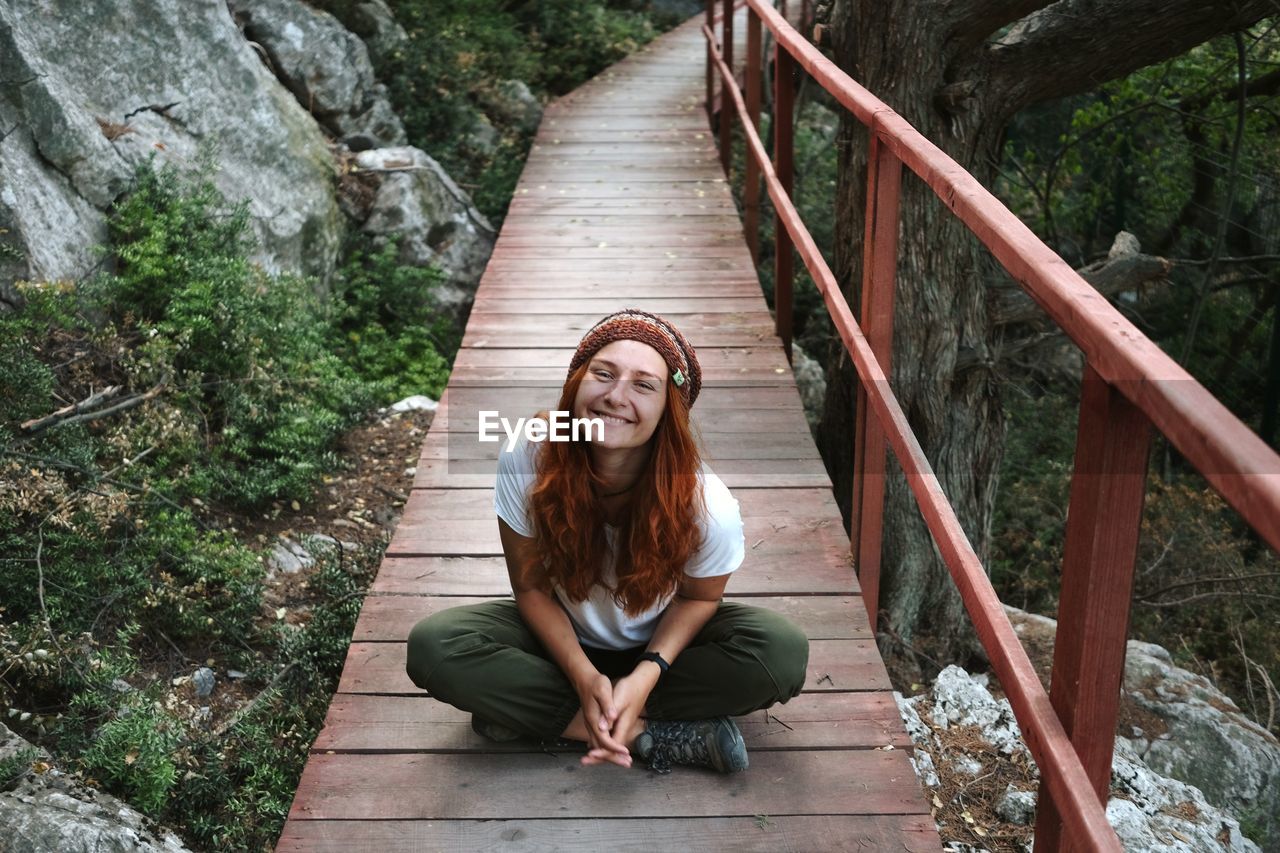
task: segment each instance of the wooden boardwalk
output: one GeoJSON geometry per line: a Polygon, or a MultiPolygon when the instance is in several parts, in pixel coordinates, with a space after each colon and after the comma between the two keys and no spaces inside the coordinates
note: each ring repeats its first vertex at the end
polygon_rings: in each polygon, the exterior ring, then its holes
{"type": "Polygon", "coordinates": [[[940,846],[925,799],[907,758],[910,748],[867,622],[829,480],[809,434],[793,378],[772,324],[702,109],[704,44],[696,20],[681,27],[549,107],[476,300],[450,382],[422,453],[413,493],[356,627],[338,692],[312,751],[277,849],[290,851],[555,850],[938,850],[940,846]],[[595,319],[624,307],[640,307],[669,317],[698,349],[705,385],[693,413],[709,463],[741,501],[748,557],[729,583],[728,596],[779,610],[803,626],[812,642],[807,690],[788,704],[741,719],[752,762],[748,772],[727,777],[683,767],[663,777],[641,769],[579,766],[580,750],[544,751],[535,745],[495,746],[471,733],[468,716],[425,695],[405,675],[405,639],[415,621],[442,608],[510,594],[491,500],[498,445],[477,443],[478,411],[491,409],[512,420],[555,405],[572,351],[595,319]]]}

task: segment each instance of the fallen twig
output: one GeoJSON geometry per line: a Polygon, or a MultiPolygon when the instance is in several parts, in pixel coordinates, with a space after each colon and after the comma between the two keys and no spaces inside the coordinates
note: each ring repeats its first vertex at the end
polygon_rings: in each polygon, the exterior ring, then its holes
{"type": "Polygon", "coordinates": [[[145,393],[127,398],[109,407],[95,411],[84,411],[91,400],[95,406],[119,391],[119,386],[115,386],[70,406],[39,419],[22,424],[21,428],[31,434],[48,428],[65,426],[74,423],[105,418],[133,408],[158,396],[167,384],[167,378],[145,393]]]}
{"type": "Polygon", "coordinates": [[[83,400],[64,407],[42,417],[28,420],[20,424],[20,428],[29,432],[37,432],[58,421],[75,414],[93,409],[115,396],[122,390],[122,386],[114,385],[99,391],[93,392],[83,400]]]}

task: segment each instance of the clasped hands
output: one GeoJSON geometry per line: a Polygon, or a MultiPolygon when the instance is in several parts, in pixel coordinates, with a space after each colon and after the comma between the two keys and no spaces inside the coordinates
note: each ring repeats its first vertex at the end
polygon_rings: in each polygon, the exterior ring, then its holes
{"type": "Polygon", "coordinates": [[[632,673],[614,682],[597,671],[585,677],[577,687],[588,737],[588,751],[581,761],[583,765],[611,763],[630,768],[632,760],[628,745],[642,729],[641,716],[650,693],[656,684],[660,672],[656,664],[642,662],[632,673]]]}

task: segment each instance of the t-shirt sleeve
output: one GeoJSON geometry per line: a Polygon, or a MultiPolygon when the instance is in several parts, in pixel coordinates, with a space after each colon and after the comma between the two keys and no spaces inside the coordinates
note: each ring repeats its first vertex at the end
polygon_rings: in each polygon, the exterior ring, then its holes
{"type": "Polygon", "coordinates": [[[745,543],[743,523],[739,504],[720,479],[712,474],[704,482],[704,496],[707,512],[701,524],[703,535],[703,544],[685,565],[684,573],[692,577],[711,577],[732,573],[741,565],[745,556],[745,543]]]}
{"type": "Polygon", "coordinates": [[[494,509],[498,517],[504,521],[518,534],[527,537],[534,537],[535,528],[527,513],[528,496],[536,481],[536,471],[533,456],[535,449],[522,436],[514,448],[508,452],[505,442],[500,446],[494,495],[494,509]]]}

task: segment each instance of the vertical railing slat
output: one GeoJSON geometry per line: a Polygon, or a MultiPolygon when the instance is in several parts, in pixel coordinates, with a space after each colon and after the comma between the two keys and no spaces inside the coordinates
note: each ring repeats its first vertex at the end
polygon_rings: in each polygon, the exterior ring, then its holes
{"type": "MultiPolygon", "coordinates": [[[[745,102],[752,125],[758,133],[760,122],[763,68],[762,51],[762,28],[759,16],[753,9],[748,9],[747,20],[747,50],[745,63],[746,85],[745,102]]],[[[744,203],[744,229],[753,262],[759,263],[760,168],[754,157],[749,154],[746,158],[743,195],[744,203]]]]}
{"type": "MultiPolygon", "coordinates": [[[[796,64],[792,56],[774,40],[774,104],[773,119],[774,141],[774,168],[778,181],[788,197],[792,196],[794,181],[794,79],[796,64]]],[[[780,216],[775,214],[774,234],[775,244],[775,269],[774,284],[776,332],[782,340],[786,357],[790,363],[792,356],[792,289],[794,273],[793,242],[780,216]]]]}
{"type": "MultiPolygon", "coordinates": [[[[706,53],[705,105],[709,126],[714,118],[714,91],[713,84],[715,72],[714,63],[714,45],[708,41],[706,53]]],[[[714,11],[716,0],[706,0],[705,24],[708,29],[714,30],[714,11]]]]}
{"type": "MultiPolygon", "coordinates": [[[[1152,429],[1148,418],[1087,364],[1082,386],[1075,463],[1070,494],[1050,699],[1101,803],[1106,804],[1125,656],[1134,573],[1152,429]]],[[[1085,848],[1084,839],[1063,839],[1060,817],[1042,783],[1035,833],[1036,852],[1085,848]]]]}
{"type": "MultiPolygon", "coordinates": [[[[731,180],[732,152],[732,129],[734,122],[734,113],[732,105],[732,97],[729,92],[730,80],[722,80],[720,90],[720,116],[719,135],[721,162],[727,180],[731,180]]],[[[734,46],[733,26],[734,12],[734,0],[723,0],[722,9],[722,26],[721,55],[725,64],[732,72],[734,68],[733,52],[734,46]]]]}
{"type": "MultiPolygon", "coordinates": [[[[873,128],[869,139],[866,214],[863,249],[863,271],[859,323],[885,376],[891,375],[895,285],[898,253],[899,210],[902,173],[902,162],[880,141],[873,128]]],[[[878,419],[870,413],[865,389],[859,381],[856,394],[853,491],[851,509],[851,548],[857,569],[861,591],[873,632],[877,622],[885,479],[886,446],[885,433],[878,419]]]]}

